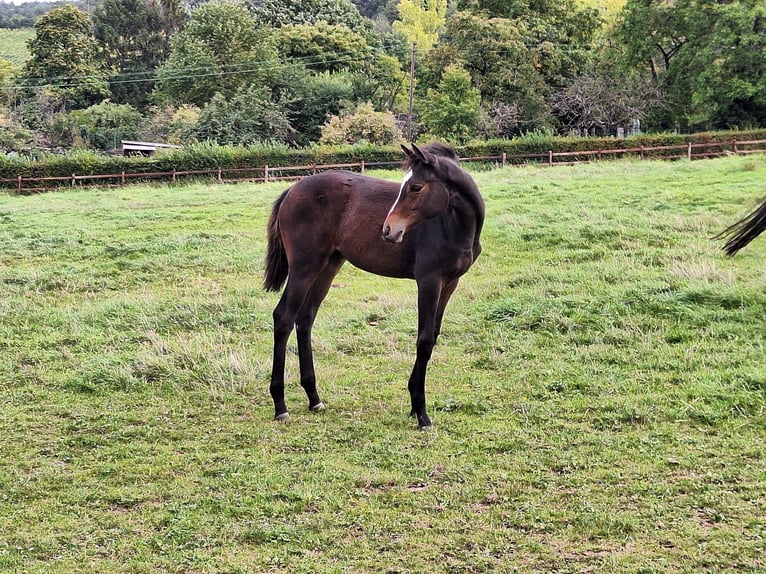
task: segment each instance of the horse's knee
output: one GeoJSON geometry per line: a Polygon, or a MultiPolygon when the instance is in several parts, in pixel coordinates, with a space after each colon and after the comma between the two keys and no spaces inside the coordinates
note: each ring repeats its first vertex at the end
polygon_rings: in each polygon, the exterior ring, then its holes
{"type": "Polygon", "coordinates": [[[278,309],[275,309],[272,315],[274,328],[274,337],[276,342],[284,338],[288,337],[293,327],[293,321],[287,315],[287,314],[278,309]]]}
{"type": "Polygon", "coordinates": [[[434,333],[429,333],[429,334],[418,337],[416,348],[417,359],[421,361],[428,361],[430,358],[435,345],[436,337],[434,333]]]}

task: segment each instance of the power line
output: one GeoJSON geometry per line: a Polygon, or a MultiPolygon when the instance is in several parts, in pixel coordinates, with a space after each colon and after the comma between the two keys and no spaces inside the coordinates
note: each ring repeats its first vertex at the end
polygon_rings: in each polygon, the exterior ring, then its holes
{"type": "MultiPolygon", "coordinates": [[[[0,88],[5,91],[21,90],[37,87],[70,88],[84,86],[90,81],[102,81],[112,85],[165,81],[169,82],[227,75],[251,74],[257,72],[269,73],[278,70],[287,71],[292,69],[322,65],[348,63],[358,59],[359,52],[339,52],[337,58],[329,60],[314,55],[291,58],[291,63],[280,62],[265,66],[262,61],[254,60],[231,64],[203,66],[180,68],[174,76],[161,77],[158,73],[158,69],[146,71],[124,71],[117,74],[104,76],[96,75],[40,77],[27,78],[22,84],[6,85],[0,88]]],[[[504,47],[489,50],[485,52],[502,56],[516,53],[516,51],[504,47]]],[[[586,50],[564,44],[557,44],[558,50],[572,53],[586,50]]],[[[530,50],[540,47],[540,44],[530,45],[524,44],[530,50]]]]}
{"type": "Polygon", "coordinates": [[[89,81],[105,81],[111,84],[122,84],[165,81],[174,81],[226,75],[241,75],[259,72],[267,73],[281,70],[286,71],[303,67],[311,68],[319,65],[340,64],[347,63],[357,60],[359,55],[357,52],[340,52],[337,58],[328,60],[320,56],[304,56],[293,58],[291,63],[282,62],[266,65],[261,61],[255,60],[232,64],[180,68],[175,75],[162,77],[158,74],[158,70],[130,72],[123,72],[110,76],[93,75],[41,77],[29,78],[22,84],[1,86],[3,90],[17,90],[38,87],[71,88],[85,85],[89,81]]]}

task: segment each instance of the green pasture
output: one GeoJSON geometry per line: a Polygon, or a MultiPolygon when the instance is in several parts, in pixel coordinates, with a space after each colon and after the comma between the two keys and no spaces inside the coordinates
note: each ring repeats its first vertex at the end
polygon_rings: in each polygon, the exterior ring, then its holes
{"type": "Polygon", "coordinates": [[[4,59],[9,61],[17,66],[21,66],[25,63],[29,56],[27,41],[35,36],[35,32],[33,28],[13,29],[8,29],[4,28],[0,30],[0,59],[4,59]]]}
{"type": "Polygon", "coordinates": [[[204,185],[68,191],[30,196],[0,195],[0,571],[37,573],[484,572],[756,573],[766,570],[766,235],[729,260],[710,237],[747,212],[766,192],[766,156],[752,156],[688,162],[616,162],[556,168],[526,167],[474,172],[487,204],[484,252],[451,301],[426,383],[434,430],[420,433],[409,412],[406,382],[414,357],[416,318],[414,282],[373,277],[348,266],[341,271],[316,323],[314,337],[319,386],[327,411],[310,414],[298,379],[293,337],[288,367],[289,424],[275,424],[269,392],[271,312],[279,296],[261,290],[266,218],[283,184],[204,185]]]}

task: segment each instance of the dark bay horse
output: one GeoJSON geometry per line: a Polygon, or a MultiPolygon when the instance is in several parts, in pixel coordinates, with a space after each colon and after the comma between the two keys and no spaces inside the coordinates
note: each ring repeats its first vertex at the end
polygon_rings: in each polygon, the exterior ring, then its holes
{"type": "Polygon", "coordinates": [[[766,228],[766,199],[764,199],[759,206],[743,218],[733,224],[717,235],[712,239],[728,239],[723,248],[729,257],[734,255],[762,233],[766,228]]]}
{"type": "Polygon", "coordinates": [[[277,292],[287,279],[285,290],[273,312],[274,342],[270,393],[275,404],[275,420],[286,421],[289,417],[284,395],[284,377],[286,344],[294,326],[297,337],[301,384],[307,394],[310,410],[322,410],[324,406],[317,392],[311,341],[312,327],[318,310],[340,268],[346,260],[360,269],[383,276],[415,279],[418,291],[418,330],[415,362],[408,385],[411,401],[411,415],[416,416],[421,430],[432,425],[426,410],[425,387],[426,369],[440,331],[444,310],[461,277],[471,266],[481,252],[480,238],[485,214],[484,202],[473,179],[461,168],[454,150],[442,144],[434,143],[419,147],[404,148],[406,174],[401,184],[344,171],[330,171],[306,177],[287,189],[275,202],[269,221],[264,289],[277,292]]]}

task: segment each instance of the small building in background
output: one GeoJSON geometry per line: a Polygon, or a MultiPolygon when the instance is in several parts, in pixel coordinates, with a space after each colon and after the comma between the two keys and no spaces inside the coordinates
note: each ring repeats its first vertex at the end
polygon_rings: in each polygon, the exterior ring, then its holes
{"type": "Polygon", "coordinates": [[[121,140],[121,155],[126,156],[141,156],[150,157],[159,149],[173,149],[180,148],[180,146],[162,143],[121,140]]]}

